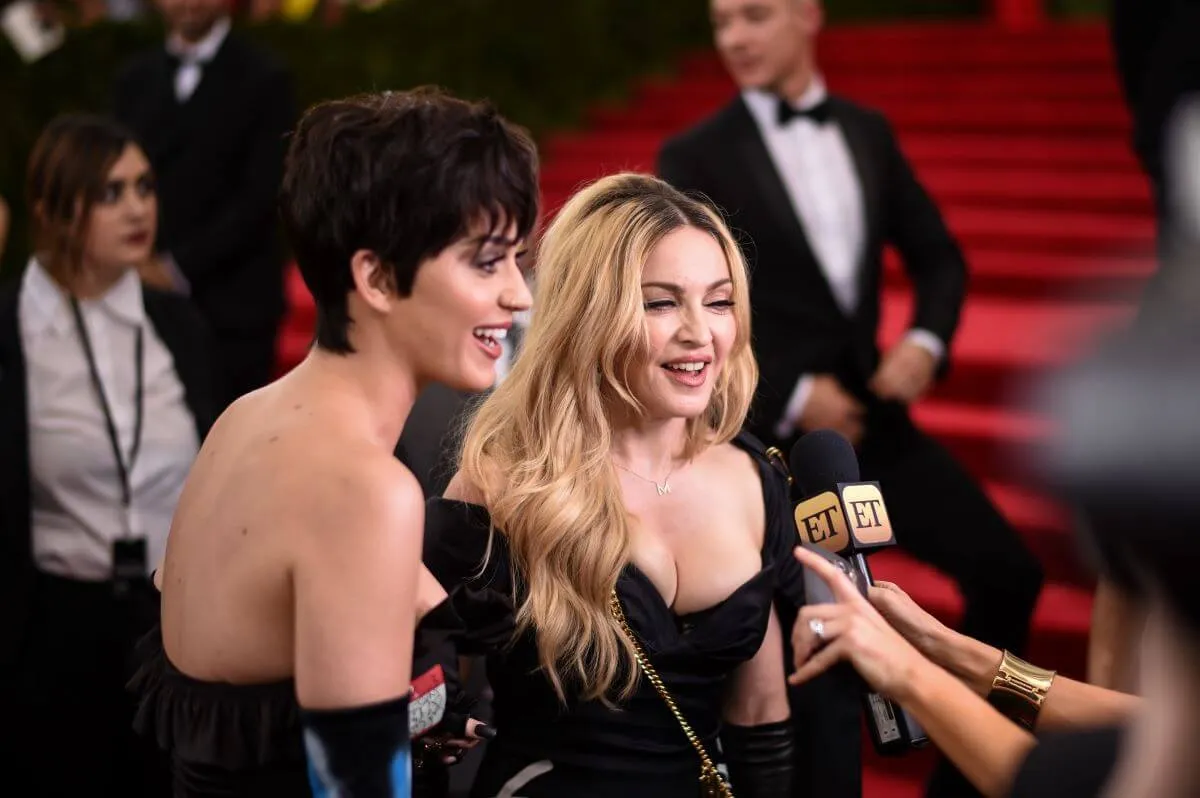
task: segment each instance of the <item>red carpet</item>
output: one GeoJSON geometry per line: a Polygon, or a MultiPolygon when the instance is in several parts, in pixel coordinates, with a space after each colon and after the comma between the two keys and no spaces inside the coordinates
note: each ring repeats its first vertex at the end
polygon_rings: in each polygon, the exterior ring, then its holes
{"type": "MultiPolygon", "coordinates": [[[[955,365],[949,379],[915,410],[921,425],[952,448],[971,468],[1046,565],[1048,583],[1037,613],[1031,656],[1040,664],[1082,674],[1091,606],[1089,580],[1074,553],[1067,512],[1042,496],[1018,453],[1035,453],[1054,431],[1018,403],[1022,382],[1071,358],[1129,315],[1137,286],[1152,267],[1153,223],[1148,189],[1129,151],[1127,117],[1118,92],[1105,31],[1098,26],[1056,27],[1036,33],[1008,34],[983,26],[939,25],[834,29],[825,34],[820,50],[831,90],[884,110],[897,130],[905,150],[965,248],[972,273],[971,293],[954,349],[955,365]]],[[[662,140],[726,103],[734,91],[713,55],[687,60],[673,79],[648,82],[625,105],[596,110],[586,131],[557,136],[544,147],[543,191],[546,207],[552,212],[577,185],[617,169],[650,170],[662,140]]],[[[961,600],[949,580],[902,555],[888,553],[875,558],[876,575],[901,583],[921,604],[950,622],[961,613],[961,600]]],[[[871,760],[866,778],[868,798],[916,797],[932,758],[926,753],[893,762],[871,760]]],[[[307,344],[312,315],[304,288],[295,280],[292,295],[296,307],[283,341],[283,364],[295,363],[307,344]]],[[[883,340],[892,341],[906,324],[909,299],[902,271],[889,266],[883,340]]]]}

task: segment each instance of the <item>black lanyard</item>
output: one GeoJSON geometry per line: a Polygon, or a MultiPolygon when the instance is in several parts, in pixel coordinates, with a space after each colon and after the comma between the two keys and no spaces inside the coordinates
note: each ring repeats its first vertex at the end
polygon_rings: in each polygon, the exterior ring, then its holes
{"type": "Polygon", "coordinates": [[[134,437],[127,463],[122,454],[114,418],[100,378],[93,348],[77,300],[71,296],[70,304],[86,358],[92,383],[97,395],[105,418],[106,426],[121,482],[122,504],[126,510],[130,510],[132,498],[131,473],[139,451],[142,436],[144,395],[143,386],[143,331],[141,325],[137,327],[135,341],[135,418],[134,437]]]}

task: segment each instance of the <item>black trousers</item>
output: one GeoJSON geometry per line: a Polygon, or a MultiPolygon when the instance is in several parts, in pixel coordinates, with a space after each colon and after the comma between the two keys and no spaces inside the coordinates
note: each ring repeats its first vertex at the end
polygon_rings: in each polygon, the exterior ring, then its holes
{"type": "Polygon", "coordinates": [[[158,604],[148,583],[132,597],[116,598],[110,583],[80,582],[47,575],[38,576],[26,640],[22,646],[14,678],[4,686],[6,714],[3,778],[8,785],[29,784],[27,794],[47,798],[106,795],[134,798],[166,798],[170,793],[167,760],[153,742],[139,737],[133,732],[134,697],[124,688],[132,672],[133,645],[155,622],[158,604]]]}
{"type": "MultiPolygon", "coordinates": [[[[1018,654],[1026,652],[1030,623],[1044,578],[1040,563],[987,497],[979,485],[941,444],[919,431],[905,416],[901,418],[885,418],[878,429],[870,429],[859,453],[863,479],[879,481],[900,547],[955,579],[966,603],[960,630],[971,637],[1018,654]]],[[[943,757],[935,770],[926,791],[927,798],[974,798],[981,794],[943,757]]]]}
{"type": "Polygon", "coordinates": [[[942,445],[919,430],[908,420],[906,413],[895,411],[871,422],[859,452],[862,479],[879,481],[900,548],[954,578],[966,602],[960,630],[971,637],[1018,654],[1026,652],[1032,615],[1041,590],[1043,575],[1041,565],[970,474],[942,445]]]}

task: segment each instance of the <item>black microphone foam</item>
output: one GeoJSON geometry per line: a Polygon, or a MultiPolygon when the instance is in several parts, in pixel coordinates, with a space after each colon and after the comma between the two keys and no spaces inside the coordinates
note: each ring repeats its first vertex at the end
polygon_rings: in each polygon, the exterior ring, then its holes
{"type": "Polygon", "coordinates": [[[806,433],[794,445],[790,453],[789,462],[794,481],[804,497],[811,497],[827,491],[836,491],[837,483],[850,483],[859,481],[860,473],[857,455],[847,439],[832,429],[823,429],[806,433]]]}

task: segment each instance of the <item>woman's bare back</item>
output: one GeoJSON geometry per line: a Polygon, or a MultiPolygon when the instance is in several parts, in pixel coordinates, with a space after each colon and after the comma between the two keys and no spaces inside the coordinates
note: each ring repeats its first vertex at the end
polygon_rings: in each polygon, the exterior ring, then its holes
{"type": "Polygon", "coordinates": [[[171,530],[162,575],[162,622],[165,651],[176,668],[197,679],[238,683],[260,683],[294,676],[294,580],[297,566],[320,556],[325,544],[354,520],[355,494],[402,467],[374,437],[353,400],[285,379],[239,400],[220,418],[202,447],[184,488],[171,530]]]}

